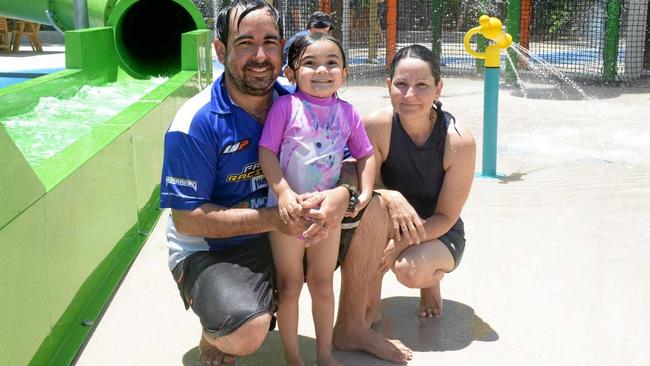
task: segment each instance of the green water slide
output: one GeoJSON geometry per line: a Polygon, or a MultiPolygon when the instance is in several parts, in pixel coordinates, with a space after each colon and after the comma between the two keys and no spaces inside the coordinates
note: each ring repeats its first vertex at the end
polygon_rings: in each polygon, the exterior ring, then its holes
{"type": "MultiPolygon", "coordinates": [[[[202,15],[189,0],[87,0],[88,8],[88,20],[91,27],[111,26],[115,28],[115,43],[120,66],[134,77],[145,77],[149,75],[171,75],[180,70],[180,61],[181,34],[186,32],[205,27],[202,15]]],[[[13,18],[54,25],[63,31],[74,30],[74,17],[73,0],[0,0],[0,15],[13,18]]]]}
{"type": "MultiPolygon", "coordinates": [[[[163,135],[177,110],[185,101],[211,83],[211,37],[198,10],[187,0],[88,0],[89,16],[91,28],[72,30],[72,0],[0,0],[0,15],[49,24],[48,14],[58,27],[65,30],[66,70],[0,89],[0,261],[0,365],[69,365],[101,317],[101,313],[137,254],[160,214],[157,205],[160,183],[163,135]],[[90,86],[99,86],[100,97],[104,87],[111,87],[116,79],[129,86],[149,77],[159,75],[166,76],[147,92],[98,124],[52,155],[35,162],[28,159],[30,145],[16,139],[13,121],[27,114],[39,115],[42,100],[56,98],[63,104],[90,86]]],[[[52,124],[51,129],[59,131],[62,123],[73,124],[88,118],[82,114],[72,114],[52,124]]]]}

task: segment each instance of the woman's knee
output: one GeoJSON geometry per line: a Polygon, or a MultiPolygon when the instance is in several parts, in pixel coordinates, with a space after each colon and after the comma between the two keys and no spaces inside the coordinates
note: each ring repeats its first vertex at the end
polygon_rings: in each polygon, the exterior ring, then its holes
{"type": "Polygon", "coordinates": [[[425,281],[425,274],[415,265],[404,260],[396,262],[393,268],[393,272],[395,273],[397,280],[405,286],[411,288],[422,288],[422,285],[425,281]]]}
{"type": "Polygon", "coordinates": [[[432,272],[428,269],[424,269],[413,264],[411,264],[406,261],[399,261],[394,265],[393,270],[399,282],[405,286],[411,288],[429,288],[435,286],[441,281],[445,274],[445,271],[439,269],[432,272]]]}

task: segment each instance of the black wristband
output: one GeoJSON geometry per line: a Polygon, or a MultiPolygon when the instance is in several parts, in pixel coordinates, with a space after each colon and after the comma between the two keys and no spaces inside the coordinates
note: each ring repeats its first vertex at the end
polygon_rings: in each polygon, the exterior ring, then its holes
{"type": "Polygon", "coordinates": [[[356,186],[348,184],[341,184],[340,186],[344,187],[348,190],[349,194],[349,202],[347,210],[347,212],[354,212],[357,204],[358,202],[359,192],[356,186]]]}

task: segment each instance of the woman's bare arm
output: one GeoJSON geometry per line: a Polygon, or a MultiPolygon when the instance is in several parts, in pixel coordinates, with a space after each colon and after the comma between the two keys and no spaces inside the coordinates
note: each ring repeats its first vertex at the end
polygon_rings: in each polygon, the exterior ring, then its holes
{"type": "Polygon", "coordinates": [[[414,244],[418,243],[424,240],[425,233],[422,220],[414,209],[400,192],[393,190],[385,189],[381,180],[380,168],[382,164],[386,159],[389,153],[392,124],[392,108],[388,108],[370,113],[365,119],[367,133],[374,147],[376,168],[376,178],[375,183],[376,191],[380,193],[388,208],[392,224],[392,230],[390,236],[401,242],[403,234],[405,238],[405,243],[414,244]]]}
{"type": "Polygon", "coordinates": [[[476,145],[472,134],[467,130],[450,126],[447,137],[444,160],[445,175],[435,211],[432,217],[426,219],[425,228],[427,234],[426,240],[435,239],[446,233],[457,221],[468,198],[474,175],[476,155],[476,145]]]}

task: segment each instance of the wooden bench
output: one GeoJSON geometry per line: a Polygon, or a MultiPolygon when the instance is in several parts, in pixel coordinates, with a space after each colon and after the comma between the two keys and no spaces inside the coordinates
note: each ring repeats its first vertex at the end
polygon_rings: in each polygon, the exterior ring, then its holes
{"type": "Polygon", "coordinates": [[[10,50],[10,41],[7,20],[5,17],[0,17],[0,49],[3,49],[10,50]]]}
{"type": "Polygon", "coordinates": [[[11,49],[12,52],[18,52],[20,46],[21,40],[23,35],[26,35],[29,39],[32,50],[38,52],[43,52],[43,50],[40,41],[40,24],[25,21],[21,21],[17,20],[14,24],[14,28],[12,32],[11,49]]]}

